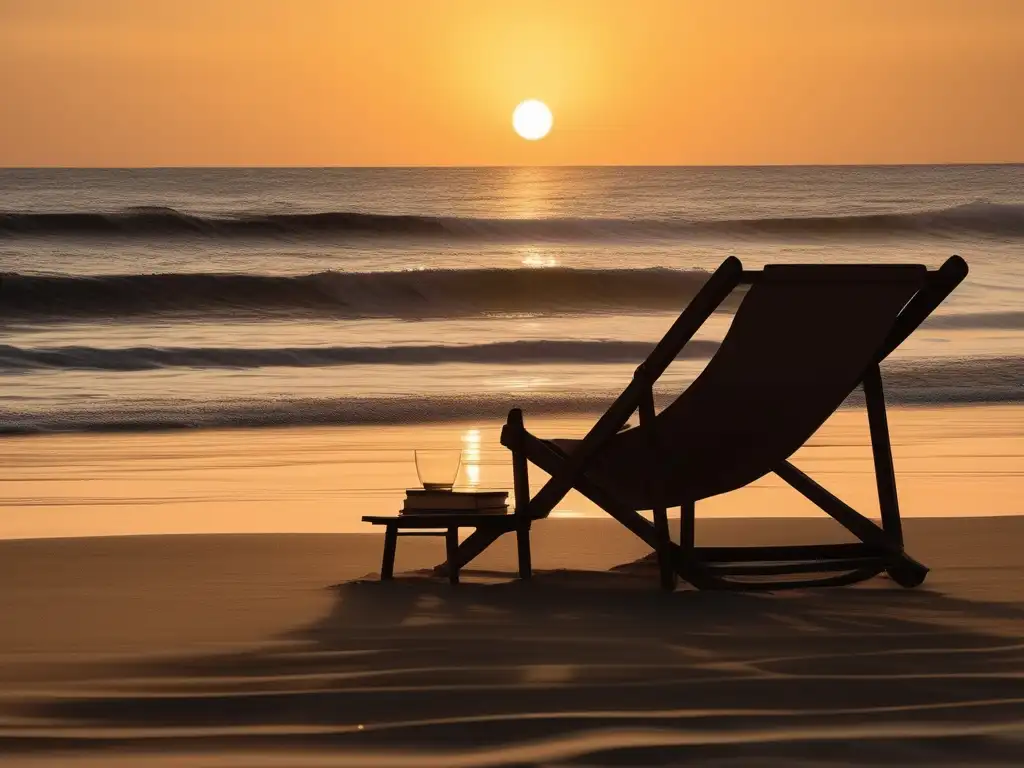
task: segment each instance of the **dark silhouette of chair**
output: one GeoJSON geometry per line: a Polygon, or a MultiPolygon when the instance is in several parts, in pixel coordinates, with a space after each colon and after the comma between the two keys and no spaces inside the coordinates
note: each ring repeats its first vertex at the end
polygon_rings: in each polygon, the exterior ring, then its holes
{"type": "Polygon", "coordinates": [[[744,271],[739,260],[730,256],[713,274],[636,372],[630,384],[581,440],[540,440],[525,429],[521,410],[511,410],[500,441],[512,451],[516,507],[514,524],[503,530],[477,530],[448,558],[461,568],[510,528],[517,532],[520,576],[530,578],[530,523],[547,516],[570,489],[576,489],[652,547],[657,554],[663,588],[673,589],[678,575],[698,588],[769,588],[850,584],[886,572],[900,585],[911,588],[923,582],[928,569],[905,554],[889,436],[880,365],[964,279],[969,269],[961,257],[953,256],[934,272],[921,265],[769,265],[761,271],[744,271]],[[857,543],[758,547],[695,547],[695,503],[702,499],[735,490],[773,472],[845,527],[858,539],[857,543]],[[882,525],[855,511],[788,461],[858,386],[864,387],[882,525]],[[653,385],[711,314],[740,284],[749,284],[720,348],[694,382],[663,412],[655,414],[653,385]],[[528,476],[530,462],[551,477],[531,499],[528,476]],[[666,508],[680,506],[680,542],[671,541],[666,508]],[[637,409],[640,426],[621,430],[637,409]],[[653,523],[638,513],[653,510],[653,523]]]}

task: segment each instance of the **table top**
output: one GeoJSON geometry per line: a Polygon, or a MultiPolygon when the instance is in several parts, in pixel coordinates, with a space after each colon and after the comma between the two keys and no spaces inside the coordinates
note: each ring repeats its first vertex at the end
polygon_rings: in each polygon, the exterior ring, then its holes
{"type": "Polygon", "coordinates": [[[460,527],[506,527],[511,528],[515,526],[516,518],[513,513],[474,513],[461,510],[448,512],[444,511],[409,515],[379,516],[363,516],[361,521],[377,525],[396,525],[403,528],[437,528],[460,527]]]}

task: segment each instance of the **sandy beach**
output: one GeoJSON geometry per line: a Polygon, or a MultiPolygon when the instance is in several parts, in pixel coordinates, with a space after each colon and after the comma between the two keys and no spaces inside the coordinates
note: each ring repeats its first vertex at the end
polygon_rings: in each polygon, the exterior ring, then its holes
{"type": "MultiPolygon", "coordinates": [[[[463,483],[507,488],[507,461],[494,424],[29,437],[5,440],[0,557],[0,743],[5,765],[471,766],[526,765],[1019,765],[1024,756],[1024,586],[1024,520],[1017,496],[1022,452],[1019,408],[894,409],[891,418],[909,551],[933,569],[923,588],[905,592],[883,577],[854,588],[769,594],[661,593],[649,567],[629,565],[647,553],[638,539],[570,496],[558,515],[535,526],[533,583],[516,582],[511,538],[486,552],[456,589],[424,571],[443,559],[438,539],[406,539],[400,543],[397,582],[377,583],[382,536],[359,525],[360,513],[393,511],[404,487],[414,482],[409,446],[471,442],[463,483]]],[[[768,479],[749,489],[701,505],[698,544],[843,542],[842,528],[800,506],[798,497],[768,479]]],[[[874,490],[861,414],[842,410],[801,453],[797,462],[853,503],[872,511],[874,490]]],[[[538,422],[542,434],[573,434],[589,423],[582,419],[538,422]]]]}
{"type": "MultiPolygon", "coordinates": [[[[502,577],[514,565],[511,541],[495,547],[459,587],[411,572],[438,561],[432,539],[401,543],[402,579],[385,585],[375,581],[380,537],[365,534],[136,537],[11,541],[0,544],[0,682],[0,747],[6,765],[331,765],[354,766],[639,765],[1020,765],[1024,706],[1024,582],[1021,517],[908,521],[911,550],[935,569],[924,588],[905,592],[883,578],[859,588],[772,594],[659,593],[653,574],[607,571],[643,552],[611,522],[555,519],[536,526],[536,561],[545,567],[531,584],[502,577]]],[[[814,541],[831,533],[827,520],[710,520],[700,529],[706,542],[814,541]]]]}

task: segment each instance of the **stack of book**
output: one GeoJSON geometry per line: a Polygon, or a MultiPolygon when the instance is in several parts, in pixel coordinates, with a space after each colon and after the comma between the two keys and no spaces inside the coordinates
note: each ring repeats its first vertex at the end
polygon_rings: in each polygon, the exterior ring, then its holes
{"type": "Polygon", "coordinates": [[[447,491],[416,489],[409,489],[401,513],[405,515],[447,513],[482,514],[504,514],[508,512],[507,498],[508,494],[504,491],[447,491]]]}

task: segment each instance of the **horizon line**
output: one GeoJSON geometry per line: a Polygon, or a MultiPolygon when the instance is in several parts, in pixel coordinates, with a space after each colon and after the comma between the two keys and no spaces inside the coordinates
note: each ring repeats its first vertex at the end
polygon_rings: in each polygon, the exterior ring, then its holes
{"type": "Polygon", "coordinates": [[[804,168],[894,168],[917,167],[1005,167],[1024,166],[1024,160],[987,162],[981,161],[927,163],[923,162],[895,163],[775,163],[753,164],[560,164],[552,165],[536,164],[426,165],[233,165],[200,164],[192,165],[55,165],[0,165],[0,171],[65,170],[123,170],[127,171],[146,170],[468,170],[525,168],[568,169],[623,168],[648,169],[750,169],[773,168],[797,169],[804,168]]]}

